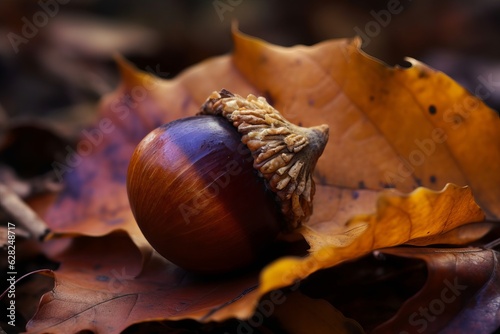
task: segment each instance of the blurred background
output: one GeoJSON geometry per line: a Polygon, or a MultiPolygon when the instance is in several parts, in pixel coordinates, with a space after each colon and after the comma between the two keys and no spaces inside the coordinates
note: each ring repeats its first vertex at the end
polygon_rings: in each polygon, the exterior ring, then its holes
{"type": "Polygon", "coordinates": [[[184,69],[206,58],[231,52],[232,46],[230,31],[231,22],[236,18],[243,32],[282,46],[300,44],[311,45],[327,39],[361,36],[365,52],[391,65],[405,66],[405,56],[418,59],[448,74],[472,92],[481,84],[489,90],[485,102],[496,110],[500,110],[500,2],[492,0],[467,1],[463,0],[419,1],[404,0],[298,1],[268,0],[212,0],[204,1],[142,0],[0,0],[0,181],[6,183],[23,197],[53,186],[42,177],[51,170],[50,163],[58,159],[66,144],[75,142],[82,128],[94,122],[99,98],[117,87],[119,76],[113,60],[113,54],[120,53],[142,69],[154,68],[165,78],[173,78],[184,69]],[[42,179],[31,180],[28,187],[18,179],[30,179],[41,175],[42,179]],[[39,189],[33,189],[33,184],[39,184],[39,189]],[[34,152],[33,143],[40,147],[34,152]]]}

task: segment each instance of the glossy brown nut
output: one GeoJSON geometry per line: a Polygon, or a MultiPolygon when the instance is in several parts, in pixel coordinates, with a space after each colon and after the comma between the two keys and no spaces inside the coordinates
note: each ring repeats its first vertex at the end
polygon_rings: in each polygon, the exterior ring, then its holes
{"type": "Polygon", "coordinates": [[[133,153],[127,174],[127,190],[132,211],[141,230],[148,241],[161,255],[184,269],[201,273],[224,273],[250,265],[272,244],[282,227],[282,217],[274,193],[267,189],[264,181],[253,167],[253,160],[249,150],[241,141],[241,135],[225,118],[214,116],[196,116],[173,121],[154,130],[144,138],[133,153]]]}

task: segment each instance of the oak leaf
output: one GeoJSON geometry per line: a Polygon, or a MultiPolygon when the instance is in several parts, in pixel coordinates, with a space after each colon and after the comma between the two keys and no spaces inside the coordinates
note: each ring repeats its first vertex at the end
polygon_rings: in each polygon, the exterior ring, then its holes
{"type": "Polygon", "coordinates": [[[474,201],[469,188],[462,188],[449,184],[442,191],[438,192],[423,188],[419,188],[407,195],[398,194],[393,191],[388,191],[380,195],[378,199],[376,212],[368,215],[362,214],[356,215],[350,219],[347,225],[357,227],[362,231],[346,245],[331,244],[325,243],[317,233],[309,231],[304,232],[306,239],[316,238],[322,241],[313,243],[309,256],[302,258],[290,257],[277,260],[262,271],[261,276],[260,292],[264,293],[290,284],[306,277],[317,270],[330,267],[350,259],[358,258],[374,250],[408,243],[415,239],[422,241],[424,237],[441,235],[470,222],[476,222],[484,220],[484,214],[474,201]]]}
{"type": "Polygon", "coordinates": [[[399,331],[413,332],[452,333],[464,332],[485,333],[492,333],[500,327],[500,310],[498,306],[500,279],[499,252],[490,249],[470,248],[441,249],[425,248],[395,248],[380,250],[381,254],[424,260],[428,268],[427,282],[419,292],[405,302],[393,318],[376,328],[372,333],[385,333],[399,331]]]}
{"type": "MultiPolygon", "coordinates": [[[[171,320],[192,318],[201,321],[219,319],[218,315],[211,316],[215,307],[252,293],[258,283],[257,275],[250,273],[238,279],[227,278],[216,280],[205,280],[190,274],[168,263],[160,256],[153,256],[148,264],[143,268],[141,253],[128,236],[123,233],[116,232],[103,237],[81,237],[72,240],[70,245],[58,251],[52,251],[61,247],[60,240],[54,240],[52,245],[45,246],[53,259],[62,263],[61,267],[53,273],[55,284],[53,291],[46,293],[42,298],[37,312],[27,325],[28,333],[75,333],[86,330],[98,333],[119,333],[132,324],[145,321],[170,319],[171,320]]],[[[250,304],[247,312],[252,312],[250,304]]]]}

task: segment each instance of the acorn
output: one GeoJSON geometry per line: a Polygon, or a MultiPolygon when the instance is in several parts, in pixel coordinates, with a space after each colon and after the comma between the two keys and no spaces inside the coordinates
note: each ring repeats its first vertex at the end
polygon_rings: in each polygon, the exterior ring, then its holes
{"type": "Polygon", "coordinates": [[[262,97],[250,95],[245,98],[225,90],[211,94],[202,106],[198,115],[173,121],[152,131],[137,146],[131,158],[127,175],[127,191],[132,212],[144,236],[157,252],[178,266],[193,272],[205,274],[217,274],[226,273],[250,266],[264,256],[279,234],[293,231],[309,218],[312,213],[312,203],[315,189],[312,173],[328,139],[328,125],[309,128],[299,127],[289,122],[262,97]]]}

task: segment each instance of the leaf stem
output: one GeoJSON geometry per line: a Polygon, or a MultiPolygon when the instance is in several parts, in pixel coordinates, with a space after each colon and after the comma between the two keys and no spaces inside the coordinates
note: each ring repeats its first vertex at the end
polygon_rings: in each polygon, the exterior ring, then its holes
{"type": "MultiPolygon", "coordinates": [[[[49,269],[39,269],[25,274],[16,280],[15,279],[14,285],[18,283],[21,280],[33,274],[44,273],[53,273],[53,270],[49,269]]],[[[0,295],[0,299],[1,301],[6,294],[7,294],[10,289],[10,287],[9,287],[1,294],[0,295]]]]}
{"type": "Polygon", "coordinates": [[[492,241],[484,245],[484,248],[489,249],[495,248],[496,247],[500,245],[500,238],[497,239],[492,241]]]}
{"type": "Polygon", "coordinates": [[[31,237],[37,240],[43,240],[46,235],[48,234],[49,230],[46,224],[19,196],[8,187],[1,183],[0,184],[0,207],[4,209],[6,213],[10,215],[14,219],[27,231],[29,232],[31,237]]]}

